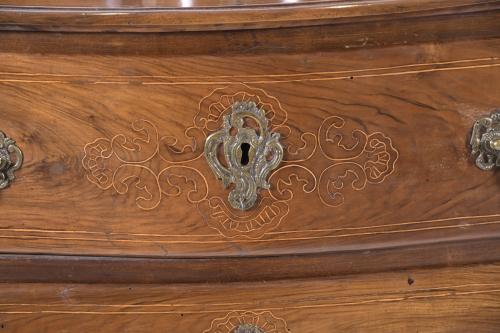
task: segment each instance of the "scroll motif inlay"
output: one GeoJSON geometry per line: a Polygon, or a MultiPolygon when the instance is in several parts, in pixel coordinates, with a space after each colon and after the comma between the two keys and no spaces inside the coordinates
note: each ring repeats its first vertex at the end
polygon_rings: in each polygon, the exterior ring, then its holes
{"type": "Polygon", "coordinates": [[[363,190],[369,184],[375,184],[382,183],[395,169],[395,164],[398,158],[398,151],[393,147],[391,139],[381,132],[369,134],[360,129],[355,127],[351,129],[350,137],[355,142],[349,145],[343,141],[349,133],[345,131],[346,121],[338,116],[333,116],[324,120],[320,127],[318,135],[320,148],[324,156],[332,161],[332,164],[323,171],[320,176],[318,192],[321,200],[327,206],[338,206],[342,205],[348,192],[363,190]]]}
{"type": "Polygon", "coordinates": [[[269,311],[256,312],[250,311],[232,311],[224,317],[214,319],[211,324],[211,327],[202,333],[258,333],[262,332],[269,333],[288,333],[290,332],[284,319],[279,318],[269,311]]]}
{"type": "Polygon", "coordinates": [[[137,133],[135,137],[129,138],[121,134],[115,135],[112,139],[98,138],[84,147],[85,154],[83,160],[84,167],[87,171],[87,179],[103,190],[112,189],[117,193],[124,195],[131,192],[135,193],[135,202],[138,207],[145,210],[151,210],[158,207],[163,197],[177,197],[183,194],[189,203],[198,203],[207,197],[208,187],[205,177],[197,170],[188,166],[170,165],[157,171],[152,168],[150,161],[157,157],[159,149],[158,131],[155,125],[147,121],[142,120],[132,123],[133,132],[137,133]]]}
{"type": "Polygon", "coordinates": [[[225,237],[259,238],[286,221],[293,207],[291,203],[300,190],[305,195],[316,195],[320,202],[328,207],[339,207],[348,200],[354,200],[358,192],[369,186],[382,183],[393,173],[399,155],[389,136],[381,132],[368,132],[360,122],[339,116],[332,116],[323,120],[316,133],[307,132],[303,133],[288,124],[288,115],[277,99],[262,90],[239,84],[217,89],[202,99],[192,125],[185,130],[183,138],[176,138],[168,133],[169,129],[162,127],[161,134],[154,123],[146,120],[139,120],[133,123],[130,135],[118,134],[110,138],[98,138],[84,146],[83,166],[89,181],[102,189],[133,198],[136,206],[144,210],[152,210],[160,206],[165,199],[174,200],[181,198],[194,206],[208,227],[212,228],[225,237]],[[224,116],[231,113],[233,104],[240,102],[252,103],[264,112],[271,132],[280,134],[284,152],[283,161],[268,177],[269,189],[262,190],[253,207],[245,211],[233,208],[229,201],[210,185],[213,174],[209,167],[203,168],[195,167],[195,163],[203,155],[205,139],[221,128],[224,116]],[[330,161],[326,167],[317,161],[330,161]],[[324,169],[311,168],[311,164],[320,166],[324,169]]]}

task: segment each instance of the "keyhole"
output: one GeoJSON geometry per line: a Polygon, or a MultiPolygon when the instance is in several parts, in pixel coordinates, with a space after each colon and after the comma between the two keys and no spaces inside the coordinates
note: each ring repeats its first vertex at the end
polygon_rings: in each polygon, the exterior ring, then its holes
{"type": "Polygon", "coordinates": [[[241,157],[241,165],[246,166],[249,162],[249,156],[250,144],[248,143],[242,143],[240,147],[241,149],[242,154],[241,157]]]}

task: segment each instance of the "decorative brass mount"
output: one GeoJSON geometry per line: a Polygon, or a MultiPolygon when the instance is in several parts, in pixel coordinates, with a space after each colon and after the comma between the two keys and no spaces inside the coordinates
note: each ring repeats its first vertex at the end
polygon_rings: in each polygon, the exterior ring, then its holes
{"type": "Polygon", "coordinates": [[[476,159],[476,165],[483,170],[491,170],[496,166],[500,166],[500,110],[497,110],[492,113],[490,117],[481,118],[474,123],[470,144],[472,148],[472,154],[479,154],[476,159]]]}
{"type": "Polygon", "coordinates": [[[208,137],[205,143],[205,149],[204,153],[210,167],[218,179],[222,180],[225,189],[232,183],[236,185],[229,194],[228,201],[233,208],[245,211],[253,207],[257,200],[259,188],[266,189],[270,186],[266,179],[269,172],[277,168],[283,158],[283,148],[279,141],[280,133],[271,133],[268,127],[268,122],[263,109],[259,109],[254,102],[250,101],[233,103],[231,114],[224,116],[222,128],[208,137]],[[251,127],[247,127],[245,120],[250,117],[257,123],[258,131],[251,127]],[[219,159],[218,152],[220,144],[222,145],[224,158],[227,164],[227,168],[219,159]]]}
{"type": "Polygon", "coordinates": [[[15,141],[8,137],[2,132],[0,130],[0,190],[8,187],[15,177],[14,172],[19,169],[22,165],[23,161],[23,153],[15,143],[15,141]],[[13,160],[13,156],[15,157],[13,160]]]}
{"type": "Polygon", "coordinates": [[[258,327],[254,325],[248,324],[241,324],[243,325],[239,325],[235,330],[234,333],[264,333],[264,331],[258,327]]]}

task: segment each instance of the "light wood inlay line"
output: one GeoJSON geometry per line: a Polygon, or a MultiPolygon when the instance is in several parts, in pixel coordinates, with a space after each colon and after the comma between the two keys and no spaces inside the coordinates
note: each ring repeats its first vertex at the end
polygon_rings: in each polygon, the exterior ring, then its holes
{"type": "MultiPolygon", "coordinates": [[[[403,226],[436,223],[451,221],[490,218],[495,218],[500,217],[500,214],[494,214],[490,215],[464,216],[456,217],[405,222],[390,224],[386,224],[370,226],[358,227],[327,228],[323,229],[298,230],[278,231],[272,231],[266,234],[268,235],[276,235],[309,233],[336,232],[347,230],[365,230],[403,226]]],[[[130,233],[108,232],[73,230],[55,230],[28,228],[0,228],[0,232],[31,233],[54,233],[83,234],[87,234],[108,236],[120,236],[143,237],[161,238],[172,237],[205,237],[218,238],[221,236],[217,234],[165,234],[143,233],[130,233]]],[[[469,222],[466,224],[460,224],[459,227],[467,227],[477,223],[469,222]]]]}
{"type": "Polygon", "coordinates": [[[37,76],[60,77],[71,77],[78,78],[82,77],[91,78],[122,78],[126,79],[147,78],[189,79],[198,78],[202,79],[225,78],[262,78],[285,77],[292,77],[324,75],[356,73],[360,73],[372,71],[380,71],[405,68],[417,67],[434,66],[476,62],[495,61],[500,60],[499,57],[492,56],[482,58],[454,60],[438,62],[418,63],[394,66],[378,67],[371,68],[336,71],[304,72],[304,73],[277,74],[236,75],[212,75],[208,76],[200,75],[181,75],[177,76],[173,75],[102,75],[80,74],[33,73],[11,72],[0,72],[0,75],[17,76],[37,76]]]}
{"type": "MultiPolygon", "coordinates": [[[[270,239],[231,239],[216,241],[207,240],[203,241],[185,240],[187,241],[170,241],[158,240],[154,241],[148,240],[136,240],[114,239],[86,238],[64,237],[36,236],[0,236],[0,238],[9,239],[22,239],[33,240],[44,239],[68,241],[89,241],[118,243],[141,243],[174,244],[215,244],[238,243],[274,242],[283,241],[304,241],[316,239],[327,239],[366,236],[370,236],[388,234],[393,234],[408,233],[437,230],[464,228],[464,225],[452,225],[448,226],[444,226],[419,228],[412,229],[385,231],[356,233],[339,235],[332,235],[305,237],[278,238],[270,239]]],[[[466,227],[470,228],[478,226],[493,225],[500,224],[500,221],[489,221],[491,222],[486,222],[470,224],[466,227]]]]}
{"type": "Polygon", "coordinates": [[[57,84],[94,84],[117,85],[141,84],[144,85],[225,85],[234,83],[253,84],[264,84],[287,83],[298,82],[321,81],[327,81],[351,79],[371,78],[393,76],[409,75],[422,73],[464,70],[486,68],[492,68],[500,66],[500,63],[495,63],[493,64],[463,66],[440,68],[436,68],[413,70],[394,72],[356,75],[353,71],[351,75],[342,76],[293,79],[275,80],[237,80],[215,81],[210,81],[209,78],[203,81],[168,82],[152,82],[130,81],[97,81],[79,82],[59,80],[32,80],[10,79],[0,79],[0,83],[34,83],[57,84]]]}
{"type": "MultiPolygon", "coordinates": [[[[218,306],[222,307],[227,306],[255,306],[259,302],[241,302],[219,303],[207,303],[169,303],[163,304],[159,303],[153,304],[109,304],[87,303],[83,303],[75,304],[71,303],[57,304],[31,303],[0,303],[0,307],[9,307],[14,306],[27,307],[31,306],[52,307],[60,307],[60,306],[72,308],[77,307],[94,307],[129,308],[154,307],[169,307],[173,308],[178,307],[194,307],[201,306],[205,307],[208,306],[213,307],[218,306]]],[[[447,285],[436,287],[407,290],[399,290],[391,291],[390,294],[415,294],[437,292],[450,292],[455,291],[458,289],[462,289],[484,287],[500,287],[500,283],[468,283],[470,284],[451,285],[447,286],[447,285]]],[[[475,292],[478,290],[466,290],[462,292],[475,292]]],[[[293,303],[295,300],[290,300],[283,303],[293,303]]],[[[416,297],[420,295],[415,295],[416,297]]]]}
{"type": "MultiPolygon", "coordinates": [[[[278,307],[274,307],[251,309],[253,311],[269,311],[292,310],[314,309],[323,308],[333,308],[343,306],[366,305],[371,304],[414,301],[451,297],[468,296],[482,294],[495,294],[500,292],[500,289],[487,289],[489,290],[466,291],[453,291],[427,295],[407,295],[395,297],[369,299],[353,302],[343,302],[323,304],[318,304],[278,307]]],[[[0,314],[66,314],[89,315],[132,315],[155,314],[180,314],[221,313],[229,310],[206,310],[192,311],[188,310],[178,311],[174,310],[170,311],[77,311],[55,310],[11,311],[0,311],[0,314]]],[[[246,309],[231,309],[230,311],[241,311],[246,309]]]]}

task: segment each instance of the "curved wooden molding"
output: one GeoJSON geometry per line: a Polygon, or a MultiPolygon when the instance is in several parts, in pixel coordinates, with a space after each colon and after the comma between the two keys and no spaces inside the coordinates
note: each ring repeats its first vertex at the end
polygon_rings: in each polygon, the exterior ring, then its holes
{"type": "Polygon", "coordinates": [[[287,279],[321,277],[339,275],[382,272],[417,268],[455,266],[500,261],[500,237],[485,239],[476,239],[379,249],[344,251],[298,255],[250,257],[200,258],[183,258],[105,257],[54,255],[36,255],[6,254],[0,255],[0,283],[170,283],[226,282],[265,281],[287,279]]]}
{"type": "Polygon", "coordinates": [[[444,1],[428,0],[404,0],[320,1],[302,0],[292,3],[269,0],[248,0],[246,5],[237,5],[233,0],[217,1],[180,1],[166,0],[157,2],[156,6],[143,6],[140,2],[109,7],[104,0],[90,0],[85,2],[83,7],[81,1],[69,0],[62,2],[51,0],[28,1],[24,0],[9,0],[0,5],[0,30],[25,31],[98,32],[156,32],[179,31],[203,31],[274,28],[321,25],[325,24],[387,20],[416,17],[426,17],[439,15],[460,14],[498,10],[500,6],[499,1],[463,0],[444,1]]]}

